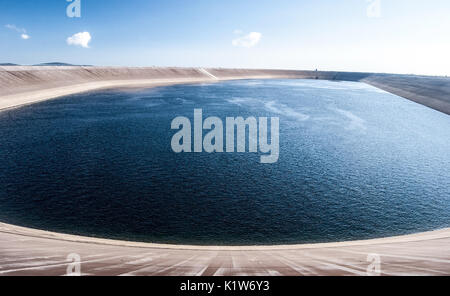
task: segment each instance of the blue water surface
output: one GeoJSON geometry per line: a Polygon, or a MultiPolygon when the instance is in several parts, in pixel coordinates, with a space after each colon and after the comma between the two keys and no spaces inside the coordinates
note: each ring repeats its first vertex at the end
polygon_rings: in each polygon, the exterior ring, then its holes
{"type": "Polygon", "coordinates": [[[361,83],[306,80],[244,80],[210,84],[180,85],[140,90],[110,90],[73,95],[0,113],[0,221],[47,230],[100,237],[162,243],[220,245],[282,244],[354,240],[404,234],[441,228],[450,226],[450,116],[361,83]],[[260,153],[174,153],[170,147],[172,135],[171,122],[178,115],[193,119],[194,108],[203,108],[203,116],[232,117],[280,117],[280,157],[276,164],[260,164],[260,153]]]}

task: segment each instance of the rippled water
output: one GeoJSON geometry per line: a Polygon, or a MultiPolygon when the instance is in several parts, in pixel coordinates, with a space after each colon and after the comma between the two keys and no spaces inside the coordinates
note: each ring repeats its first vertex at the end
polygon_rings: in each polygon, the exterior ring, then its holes
{"type": "Polygon", "coordinates": [[[273,244],[336,241],[371,238],[417,232],[450,226],[450,117],[420,105],[360,83],[299,80],[249,80],[197,85],[182,85],[135,91],[104,91],[70,96],[0,113],[0,221],[55,231],[112,238],[167,243],[217,244],[273,244]],[[258,154],[226,153],[217,154],[197,153],[174,154],[171,149],[171,120],[177,116],[193,117],[193,108],[202,108],[204,116],[280,117],[280,158],[277,164],[260,164],[258,154]]]}

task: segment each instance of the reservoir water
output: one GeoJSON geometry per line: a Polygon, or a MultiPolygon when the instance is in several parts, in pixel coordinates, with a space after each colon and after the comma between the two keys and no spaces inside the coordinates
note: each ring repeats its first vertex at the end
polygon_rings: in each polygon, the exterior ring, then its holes
{"type": "Polygon", "coordinates": [[[180,85],[137,90],[109,90],[73,95],[0,113],[0,222],[60,232],[117,239],[163,243],[215,245],[287,244],[354,240],[405,234],[450,227],[450,116],[361,83],[306,80],[243,80],[210,84],[180,85]],[[280,117],[280,142],[279,161],[273,164],[261,164],[259,153],[174,153],[171,148],[171,121],[178,116],[185,116],[193,120],[193,110],[201,107],[204,117],[280,117]]]}

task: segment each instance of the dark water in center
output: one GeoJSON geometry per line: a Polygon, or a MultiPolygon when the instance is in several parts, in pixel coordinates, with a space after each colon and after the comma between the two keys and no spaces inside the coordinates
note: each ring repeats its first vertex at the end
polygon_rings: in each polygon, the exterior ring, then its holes
{"type": "Polygon", "coordinates": [[[450,116],[438,112],[360,83],[295,80],[248,80],[205,85],[182,85],[135,91],[104,91],[75,95],[0,113],[0,221],[55,231],[111,238],[168,243],[219,244],[273,244],[336,241],[371,238],[417,232],[450,226],[450,116]],[[280,158],[277,164],[260,164],[259,154],[250,153],[194,154],[174,154],[171,149],[171,120],[179,115],[193,118],[193,108],[202,108],[204,117],[217,116],[225,120],[225,116],[280,116],[280,158]]]}

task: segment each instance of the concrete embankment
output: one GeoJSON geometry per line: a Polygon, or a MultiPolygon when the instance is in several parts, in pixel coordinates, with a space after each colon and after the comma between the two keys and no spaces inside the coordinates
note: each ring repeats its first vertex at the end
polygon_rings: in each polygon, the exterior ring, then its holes
{"type": "Polygon", "coordinates": [[[256,69],[188,68],[122,67],[88,67],[66,66],[2,66],[0,70],[0,110],[20,106],[75,93],[106,88],[123,87],[147,87],[172,84],[239,79],[267,79],[272,78],[313,79],[347,81],[361,81],[450,115],[450,79],[445,77],[436,77],[346,72],[336,72],[256,69]]]}
{"type": "Polygon", "coordinates": [[[369,265],[378,259],[380,275],[450,275],[450,229],[446,229],[418,234],[373,240],[309,245],[238,247],[206,247],[161,245],[107,240],[75,236],[30,229],[0,223],[0,275],[64,275],[68,266],[73,261],[67,256],[74,253],[79,255],[81,260],[81,274],[86,275],[149,275],[208,276],[263,275],[268,276],[287,275],[291,276],[308,275],[366,275],[369,265]]]}
{"type": "MultiPolygon", "coordinates": [[[[407,236],[364,241],[311,245],[248,247],[217,247],[173,246],[126,242],[74,236],[24,228],[0,223],[0,275],[63,275],[70,261],[67,256],[72,253],[80,254],[82,261],[81,270],[83,274],[94,275],[364,275],[374,255],[381,259],[381,275],[450,275],[450,229],[407,236]]],[[[209,82],[232,79],[296,78],[353,81],[361,81],[450,115],[450,78],[362,73],[306,71],[231,69],[163,68],[66,67],[0,67],[0,110],[20,106],[75,93],[105,88],[126,87],[144,87],[182,83],[209,82]]]]}
{"type": "Polygon", "coordinates": [[[415,76],[401,75],[389,75],[371,75],[360,80],[361,81],[404,98],[406,98],[415,102],[450,115],[450,78],[444,77],[415,76]]]}

